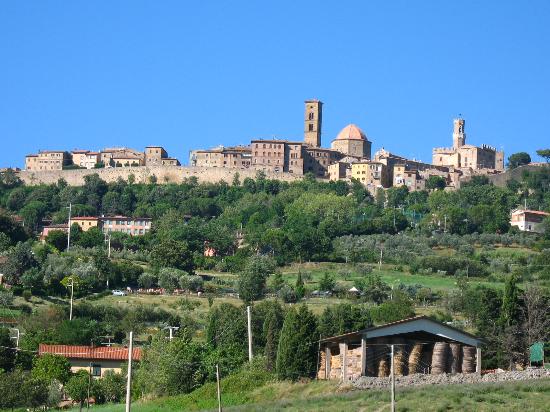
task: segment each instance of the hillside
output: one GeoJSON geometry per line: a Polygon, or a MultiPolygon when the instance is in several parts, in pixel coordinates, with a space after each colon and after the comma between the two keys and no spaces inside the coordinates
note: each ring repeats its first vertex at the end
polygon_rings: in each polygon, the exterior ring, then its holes
{"type": "MultiPolygon", "coordinates": [[[[390,394],[388,390],[354,390],[349,387],[339,387],[336,383],[318,381],[307,383],[294,383],[284,382],[270,383],[255,389],[246,384],[240,390],[233,385],[238,382],[234,381],[222,386],[224,411],[314,411],[389,411],[390,394]]],[[[536,381],[530,381],[460,385],[432,386],[402,389],[396,388],[397,411],[518,411],[544,411],[550,402],[550,378],[536,381]]],[[[147,402],[139,402],[132,405],[132,410],[138,412],[159,412],[217,410],[215,386],[210,384],[188,395],[147,402]]],[[[99,412],[116,412],[125,410],[123,405],[96,406],[91,410],[99,412]]]]}

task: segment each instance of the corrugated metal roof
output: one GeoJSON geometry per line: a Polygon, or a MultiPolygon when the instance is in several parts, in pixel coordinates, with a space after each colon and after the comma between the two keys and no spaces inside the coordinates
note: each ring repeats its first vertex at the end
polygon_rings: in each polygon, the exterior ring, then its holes
{"type": "MultiPolygon", "coordinates": [[[[123,361],[128,359],[128,348],[124,347],[98,347],[84,346],[62,345],[55,345],[39,344],[39,356],[46,354],[54,354],[63,356],[69,359],[86,359],[97,360],[101,359],[108,360],[119,360],[123,361]]],[[[132,356],[133,360],[140,360],[142,353],[141,348],[134,348],[132,351],[132,356]]]]}

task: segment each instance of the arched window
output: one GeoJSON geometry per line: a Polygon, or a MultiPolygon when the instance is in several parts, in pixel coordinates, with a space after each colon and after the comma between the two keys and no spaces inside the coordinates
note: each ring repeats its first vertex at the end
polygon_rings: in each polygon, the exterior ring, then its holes
{"type": "Polygon", "coordinates": [[[311,112],[309,114],[309,120],[313,120],[314,118],[314,114],[315,113],[311,112]]]}
{"type": "Polygon", "coordinates": [[[313,131],[313,124],[309,124],[309,131],[313,131]]]}

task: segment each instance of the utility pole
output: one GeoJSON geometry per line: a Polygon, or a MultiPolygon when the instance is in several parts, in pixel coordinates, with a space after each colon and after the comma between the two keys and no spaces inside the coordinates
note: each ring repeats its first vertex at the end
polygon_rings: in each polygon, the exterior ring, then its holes
{"type": "Polygon", "coordinates": [[[133,333],[131,330],[129,333],[128,360],[128,374],[127,378],[126,397],[126,405],[125,412],[131,412],[131,385],[132,363],[133,340],[133,333]]]}
{"type": "Polygon", "coordinates": [[[69,251],[70,247],[70,238],[71,222],[72,204],[73,203],[70,203],[68,209],[69,209],[68,222],[67,241],[67,251],[69,251]]]}
{"type": "Polygon", "coordinates": [[[68,320],[72,321],[73,313],[73,305],[74,287],[74,280],[72,276],[71,278],[71,282],[69,286],[71,287],[70,307],[70,319],[68,320]]]}
{"type": "Polygon", "coordinates": [[[169,341],[172,341],[173,339],[173,333],[174,329],[175,331],[179,330],[179,327],[173,326],[168,326],[165,328],[169,330],[169,341]]]}
{"type": "Polygon", "coordinates": [[[89,375],[88,379],[87,396],[87,410],[89,410],[90,402],[89,403],[90,397],[90,391],[92,375],[92,364],[90,361],[89,366],[89,375]]]}
{"type": "Polygon", "coordinates": [[[252,338],[251,317],[251,307],[247,305],[247,313],[248,333],[248,346],[249,358],[249,362],[252,362],[253,357],[252,346],[252,338]]]}
{"type": "Polygon", "coordinates": [[[391,348],[391,412],[395,412],[395,379],[394,358],[394,346],[392,343],[391,348]]]}
{"type": "Polygon", "coordinates": [[[15,339],[16,343],[16,349],[20,348],[19,347],[20,336],[21,334],[19,329],[17,328],[12,329],[16,332],[16,336],[11,338],[11,339],[15,339]]]}
{"type": "Polygon", "coordinates": [[[220,379],[219,366],[220,365],[216,364],[216,371],[217,387],[217,391],[218,407],[218,411],[221,412],[222,412],[221,399],[221,392],[220,379]]]}
{"type": "Polygon", "coordinates": [[[383,251],[383,246],[381,243],[380,248],[380,254],[379,265],[379,269],[380,271],[382,267],[383,251]]]}
{"type": "Polygon", "coordinates": [[[448,232],[447,231],[447,217],[445,213],[444,218],[444,233],[448,232]]]}
{"type": "Polygon", "coordinates": [[[105,238],[104,242],[107,243],[108,247],[108,257],[110,260],[111,254],[111,236],[110,231],[109,231],[104,234],[105,238]]]}

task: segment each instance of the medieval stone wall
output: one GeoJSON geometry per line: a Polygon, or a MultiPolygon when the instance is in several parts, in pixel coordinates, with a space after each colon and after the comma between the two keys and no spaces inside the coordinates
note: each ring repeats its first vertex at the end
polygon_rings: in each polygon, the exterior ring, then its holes
{"type": "MultiPolygon", "coordinates": [[[[17,174],[26,185],[55,184],[60,179],[64,179],[70,186],[80,186],[84,184],[84,177],[93,174],[98,174],[100,178],[108,182],[114,182],[119,179],[128,180],[129,176],[133,175],[135,183],[149,183],[156,178],[157,184],[172,183],[181,183],[186,179],[196,177],[200,183],[215,183],[223,180],[230,184],[237,172],[241,181],[246,178],[255,178],[257,171],[252,169],[209,168],[203,167],[174,166],[141,166],[135,167],[91,169],[64,170],[54,171],[21,171],[17,174]]],[[[287,181],[294,181],[303,177],[287,173],[280,173],[265,171],[266,178],[287,181]]]]}

